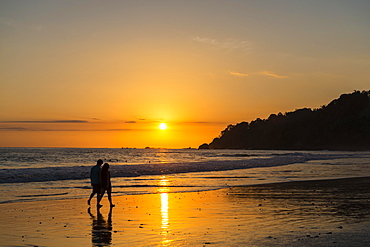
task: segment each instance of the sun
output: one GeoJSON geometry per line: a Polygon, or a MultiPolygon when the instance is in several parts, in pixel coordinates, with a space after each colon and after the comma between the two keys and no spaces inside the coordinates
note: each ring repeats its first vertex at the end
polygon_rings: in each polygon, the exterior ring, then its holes
{"type": "Polygon", "coordinates": [[[160,122],[159,129],[164,130],[167,128],[167,124],[165,123],[161,123],[160,122]]]}

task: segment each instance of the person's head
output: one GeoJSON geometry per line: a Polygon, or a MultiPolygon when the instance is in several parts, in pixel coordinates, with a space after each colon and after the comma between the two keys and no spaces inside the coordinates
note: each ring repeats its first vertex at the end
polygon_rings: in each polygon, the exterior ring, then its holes
{"type": "Polygon", "coordinates": [[[102,171],[107,171],[109,168],[109,164],[107,163],[105,163],[102,168],[102,171]]]}
{"type": "Polygon", "coordinates": [[[97,165],[101,166],[103,164],[103,160],[99,159],[97,162],[97,165]]]}

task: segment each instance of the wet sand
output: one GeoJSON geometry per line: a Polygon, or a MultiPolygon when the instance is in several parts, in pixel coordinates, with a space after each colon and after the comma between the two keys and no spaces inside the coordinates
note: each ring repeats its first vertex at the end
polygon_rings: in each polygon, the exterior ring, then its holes
{"type": "Polygon", "coordinates": [[[86,203],[87,199],[10,203],[0,205],[1,215],[1,246],[370,246],[370,183],[370,178],[361,178],[283,183],[229,188],[214,191],[183,193],[169,193],[165,187],[160,194],[121,196],[112,197],[116,206],[111,211],[106,197],[102,201],[103,207],[99,210],[94,207],[89,208],[86,203]]]}

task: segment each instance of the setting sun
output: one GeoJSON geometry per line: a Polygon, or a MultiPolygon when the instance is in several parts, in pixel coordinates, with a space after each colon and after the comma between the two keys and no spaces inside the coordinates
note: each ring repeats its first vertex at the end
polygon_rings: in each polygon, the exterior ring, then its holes
{"type": "Polygon", "coordinates": [[[161,130],[165,130],[167,128],[167,124],[165,123],[160,123],[159,127],[161,130]]]}

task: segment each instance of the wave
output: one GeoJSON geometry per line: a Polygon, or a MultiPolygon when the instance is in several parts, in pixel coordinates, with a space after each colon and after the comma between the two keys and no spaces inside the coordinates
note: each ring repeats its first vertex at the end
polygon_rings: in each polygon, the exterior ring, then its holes
{"type": "Polygon", "coordinates": [[[255,154],[221,154],[217,156],[220,157],[256,157],[261,155],[255,154]]]}
{"type": "Polygon", "coordinates": [[[191,188],[198,187],[200,186],[190,185],[115,185],[115,188],[191,188]]]}
{"type": "MultiPolygon", "coordinates": [[[[334,159],[344,155],[313,154],[307,153],[289,153],[289,155],[278,155],[267,158],[256,158],[241,160],[212,161],[202,162],[167,163],[154,163],[134,165],[112,165],[110,170],[112,178],[119,177],[133,177],[145,175],[159,175],[179,173],[199,172],[220,171],[251,168],[279,166],[304,162],[316,159],[334,159]]],[[[0,169],[0,183],[15,183],[40,182],[66,180],[72,180],[89,179],[91,166],[73,166],[71,167],[53,167],[31,168],[7,169],[0,169]]]]}
{"type": "Polygon", "coordinates": [[[47,197],[54,196],[67,195],[70,193],[66,192],[65,193],[61,193],[47,194],[42,194],[26,195],[22,195],[16,196],[14,197],[26,198],[31,197],[29,198],[40,197],[47,197]]]}

